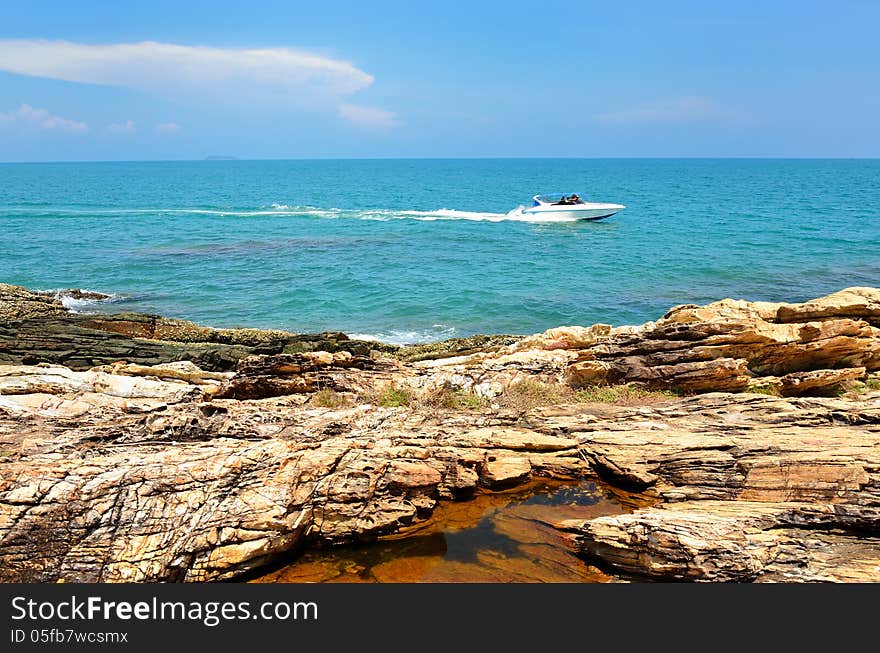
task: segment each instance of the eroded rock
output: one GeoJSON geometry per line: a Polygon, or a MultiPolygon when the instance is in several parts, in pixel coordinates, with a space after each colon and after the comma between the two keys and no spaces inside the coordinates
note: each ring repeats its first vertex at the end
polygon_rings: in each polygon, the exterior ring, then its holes
{"type": "MultiPolygon", "coordinates": [[[[488,351],[471,352],[471,342],[421,351],[413,356],[465,354],[408,364],[389,359],[380,345],[351,342],[342,334],[302,337],[282,332],[213,329],[150,315],[74,316],[51,296],[0,284],[0,361],[17,363],[0,368],[0,575],[4,581],[197,581],[235,578],[301,546],[362,540],[419,527],[441,503],[523,483],[537,475],[570,479],[589,472],[640,498],[627,500],[634,513],[564,523],[578,553],[628,574],[675,580],[728,581],[879,581],[880,425],[878,291],[856,287],[804,304],[751,303],[738,300],[675,307],[659,320],[634,327],[564,327],[524,339],[487,341],[488,351]],[[507,410],[488,403],[521,384],[557,384],[565,379],[575,387],[624,381],[705,394],[641,406],[577,404],[507,410]],[[374,400],[322,409],[309,399],[322,389],[370,399],[386,388],[473,393],[487,400],[478,411],[422,405],[383,407],[374,400]],[[851,386],[861,394],[821,398],[851,386]],[[742,390],[774,391],[787,397],[753,394],[742,390]]],[[[520,518],[503,529],[521,534],[530,522],[520,518]]],[[[511,571],[500,557],[485,568],[511,571]]],[[[474,565],[460,565],[463,579],[474,565]]]]}

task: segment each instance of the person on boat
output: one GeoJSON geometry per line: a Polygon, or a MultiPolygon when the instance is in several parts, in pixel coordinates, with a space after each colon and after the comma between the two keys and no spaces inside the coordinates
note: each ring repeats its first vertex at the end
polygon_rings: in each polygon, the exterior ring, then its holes
{"type": "Polygon", "coordinates": [[[567,205],[570,203],[566,196],[564,195],[563,194],[560,200],[554,204],[559,205],[567,205]]]}
{"type": "Polygon", "coordinates": [[[573,204],[579,204],[581,200],[577,194],[573,194],[570,199],[570,203],[573,204]]]}

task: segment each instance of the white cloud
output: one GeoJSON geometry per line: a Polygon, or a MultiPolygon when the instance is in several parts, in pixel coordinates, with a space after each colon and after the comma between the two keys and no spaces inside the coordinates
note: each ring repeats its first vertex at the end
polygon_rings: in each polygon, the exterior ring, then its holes
{"type": "Polygon", "coordinates": [[[134,121],[129,119],[122,123],[113,123],[108,126],[108,130],[112,133],[119,134],[134,134],[137,130],[134,121]]]}
{"type": "Polygon", "coordinates": [[[364,106],[353,104],[344,103],[339,106],[339,115],[344,119],[356,125],[381,129],[389,129],[394,126],[396,117],[395,113],[381,108],[364,106]]]}
{"type": "Polygon", "coordinates": [[[52,130],[57,130],[74,133],[88,130],[88,125],[83,122],[72,120],[55,115],[44,109],[34,107],[23,103],[19,109],[0,114],[0,124],[15,124],[33,128],[52,130]]]}
{"type": "Polygon", "coordinates": [[[158,134],[166,134],[164,135],[174,134],[180,132],[182,128],[179,124],[172,122],[167,123],[163,123],[155,125],[154,131],[158,134]]]}
{"type": "Polygon", "coordinates": [[[612,125],[639,124],[684,123],[707,121],[726,122],[738,122],[749,118],[744,112],[723,105],[712,98],[699,96],[688,96],[659,102],[640,108],[606,113],[594,116],[596,121],[612,125]]]}
{"type": "Polygon", "coordinates": [[[286,48],[241,49],[180,45],[147,41],[105,45],[91,45],[64,41],[0,39],[0,70],[18,74],[74,82],[124,87],[178,100],[239,99],[252,100],[257,93],[288,103],[338,102],[344,97],[369,86],[375,79],[348,62],[286,48]]]}

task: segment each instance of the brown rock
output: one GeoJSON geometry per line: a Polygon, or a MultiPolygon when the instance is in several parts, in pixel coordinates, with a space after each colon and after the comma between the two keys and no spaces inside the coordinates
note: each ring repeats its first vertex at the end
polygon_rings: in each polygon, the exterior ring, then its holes
{"type": "MultiPolygon", "coordinates": [[[[362,406],[336,411],[299,408],[287,398],[253,401],[187,402],[147,414],[131,413],[128,404],[139,405],[137,397],[118,398],[119,405],[100,392],[66,392],[78,412],[46,410],[44,398],[33,404],[36,394],[0,395],[0,445],[5,473],[0,478],[0,577],[7,580],[72,581],[220,580],[245,573],[310,542],[348,542],[395,532],[432,512],[443,490],[477,484],[473,470],[485,458],[505,460],[517,470],[503,481],[528,480],[531,461],[546,470],[567,453],[574,468],[586,468],[576,452],[576,441],[523,430],[510,433],[491,427],[479,441],[461,440],[454,415],[450,426],[409,423],[407,412],[362,406]],[[343,433],[327,427],[341,420],[347,425],[343,433]],[[10,411],[5,400],[19,401],[18,410],[10,411]],[[99,404],[86,399],[93,396],[104,397],[99,404]]],[[[102,392],[116,388],[201,387],[180,381],[166,382],[139,376],[113,375],[103,371],[95,373],[105,381],[102,392]]],[[[89,378],[92,373],[67,371],[59,378],[89,378]]],[[[486,419],[474,413],[467,417],[469,430],[486,419]]]]}
{"type": "MultiPolygon", "coordinates": [[[[646,509],[627,515],[599,518],[583,523],[569,523],[568,527],[578,532],[577,545],[585,556],[597,558],[619,570],[666,580],[735,581],[877,582],[880,576],[880,538],[848,536],[840,532],[827,533],[814,530],[817,525],[824,529],[840,528],[851,530],[854,524],[850,516],[831,507],[792,503],[705,502],[672,505],[665,509],[646,509]]],[[[874,508],[861,511],[856,526],[866,519],[876,526],[880,513],[874,508]]]]}
{"type": "MultiPolygon", "coordinates": [[[[373,358],[362,356],[352,356],[347,350],[334,353],[319,351],[305,353],[251,356],[240,361],[236,374],[225,383],[216,395],[217,398],[246,399],[256,399],[314,392],[325,388],[339,392],[356,391],[363,387],[351,381],[357,377],[348,370],[370,370],[382,372],[395,368],[391,361],[381,362],[373,358]]],[[[365,385],[371,385],[371,376],[366,374],[362,378],[365,385]]]]}
{"type": "Polygon", "coordinates": [[[837,317],[863,318],[875,326],[880,326],[880,289],[867,287],[851,287],[821,298],[798,304],[790,304],[780,305],[777,311],[776,320],[783,323],[798,322],[837,317]]]}
{"type": "Polygon", "coordinates": [[[595,385],[607,385],[609,374],[612,364],[604,361],[590,360],[583,361],[574,363],[566,367],[564,379],[567,384],[575,388],[584,388],[595,385]]]}
{"type": "MultiPolygon", "coordinates": [[[[659,320],[634,327],[560,327],[522,340],[497,352],[444,361],[433,361],[419,368],[425,386],[479,389],[481,395],[495,397],[527,376],[549,382],[561,380],[575,388],[606,384],[635,383],[651,387],[676,389],[686,393],[737,391],[771,385],[781,388],[778,377],[790,374],[832,369],[842,377],[858,372],[837,372],[842,369],[880,370],[880,329],[868,322],[878,322],[876,300],[880,290],[855,287],[802,305],[777,304],[727,299],[704,306],[686,305],[673,308],[659,320]]],[[[800,380],[795,376],[786,381],[786,392],[824,394],[836,384],[824,373],[800,380]]]]}
{"type": "Polygon", "coordinates": [[[66,315],[67,311],[57,298],[48,293],[38,293],[16,286],[0,283],[0,324],[23,320],[29,320],[39,318],[51,318],[66,315]]]}
{"type": "Polygon", "coordinates": [[[844,382],[865,377],[866,371],[864,367],[855,367],[832,370],[815,370],[807,372],[797,372],[785,375],[780,380],[780,393],[784,396],[793,396],[823,394],[832,393],[840,388],[844,382]]]}
{"type": "MultiPolygon", "coordinates": [[[[789,394],[820,394],[880,367],[880,340],[873,289],[851,289],[801,305],[772,305],[734,300],[676,307],[660,320],[637,327],[564,328],[490,352],[412,366],[385,360],[343,337],[309,337],[243,330],[217,330],[151,316],[72,316],[52,297],[0,285],[0,361],[54,361],[56,365],[0,367],[0,579],[22,581],[198,581],[234,578],[301,546],[373,539],[399,532],[436,532],[426,519],[446,499],[470,495],[479,485],[501,489],[543,474],[571,479],[591,469],[610,482],[645,494],[626,497],[633,514],[581,519],[562,528],[577,539],[579,554],[632,574],[679,580],[787,580],[878,581],[880,475],[880,396],[867,381],[858,396],[789,398],[715,392],[643,406],[570,404],[519,410],[452,410],[418,405],[382,409],[375,402],[336,408],[317,407],[302,394],[329,387],[355,397],[388,387],[484,389],[491,398],[524,381],[553,384],[567,377],[574,385],[623,380],[696,392],[757,388],[763,382],[789,394]],[[216,371],[238,367],[234,377],[216,371]]],[[[411,572],[424,580],[526,580],[533,574],[565,578],[561,560],[537,561],[485,550],[477,563],[445,563],[411,572]]],[[[526,547],[545,546],[532,537],[557,520],[523,512],[499,526],[526,547]]],[[[474,511],[492,510],[478,497],[474,511]]]]}
{"type": "Polygon", "coordinates": [[[482,468],[481,479],[490,487],[508,487],[522,482],[529,477],[532,467],[528,457],[503,455],[489,455],[482,468]]]}

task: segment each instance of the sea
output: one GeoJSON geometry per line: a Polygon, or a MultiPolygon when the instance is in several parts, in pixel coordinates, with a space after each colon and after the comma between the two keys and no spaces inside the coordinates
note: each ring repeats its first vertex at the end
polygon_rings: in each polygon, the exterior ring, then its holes
{"type": "Polygon", "coordinates": [[[0,164],[0,281],[48,291],[79,287],[112,295],[103,302],[64,300],[79,312],[137,311],[187,319],[210,326],[278,328],[296,332],[343,331],[351,336],[400,343],[426,342],[481,333],[532,334],[558,325],[637,324],[658,318],[672,306],[687,303],[702,304],[727,297],[771,301],[802,301],[852,286],[880,286],[880,160],[686,159],[608,159],[225,160],[142,162],[0,164]],[[577,191],[586,200],[625,204],[626,210],[599,222],[533,223],[521,211],[534,194],[577,191]]]}

